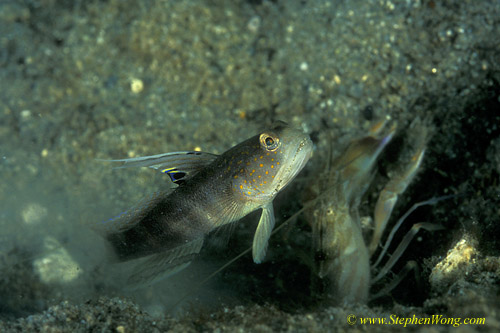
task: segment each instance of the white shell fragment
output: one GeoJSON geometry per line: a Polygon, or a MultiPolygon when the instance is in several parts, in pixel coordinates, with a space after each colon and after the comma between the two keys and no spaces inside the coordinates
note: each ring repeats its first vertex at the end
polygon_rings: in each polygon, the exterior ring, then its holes
{"type": "Polygon", "coordinates": [[[453,249],[449,250],[445,258],[438,263],[432,270],[429,279],[432,287],[436,289],[444,288],[449,286],[460,277],[466,275],[471,264],[475,262],[477,255],[477,251],[474,242],[464,238],[457,242],[453,249]]]}
{"type": "Polygon", "coordinates": [[[47,208],[37,203],[28,203],[23,209],[21,213],[22,219],[25,224],[32,225],[38,224],[40,222],[46,217],[48,212],[47,208]]]}
{"type": "Polygon", "coordinates": [[[55,238],[47,237],[44,241],[44,251],[46,254],[42,257],[34,260],[33,265],[35,271],[39,276],[41,281],[45,283],[67,283],[74,280],[83,272],[81,268],[73,259],[68,252],[55,238]]]}

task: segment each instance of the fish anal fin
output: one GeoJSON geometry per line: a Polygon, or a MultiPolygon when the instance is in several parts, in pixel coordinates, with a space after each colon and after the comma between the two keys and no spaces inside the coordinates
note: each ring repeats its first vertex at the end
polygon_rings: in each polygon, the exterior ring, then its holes
{"type": "Polygon", "coordinates": [[[158,253],[145,258],[139,259],[140,262],[135,265],[127,281],[127,288],[132,290],[135,289],[156,283],[177,273],[186,268],[199,253],[203,244],[203,238],[199,238],[177,247],[170,250],[158,253]]]}

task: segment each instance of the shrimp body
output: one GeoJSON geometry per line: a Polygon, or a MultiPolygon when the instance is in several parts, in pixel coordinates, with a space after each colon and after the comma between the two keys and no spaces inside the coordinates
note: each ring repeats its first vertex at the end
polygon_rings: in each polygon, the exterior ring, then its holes
{"type": "Polygon", "coordinates": [[[318,197],[317,202],[309,214],[309,220],[311,224],[316,275],[320,278],[325,295],[339,303],[367,302],[372,281],[371,276],[370,258],[377,248],[398,197],[404,192],[416,173],[423,158],[428,132],[418,119],[411,125],[419,130],[420,139],[415,150],[410,159],[399,171],[395,173],[381,192],[375,207],[373,221],[373,231],[367,241],[363,236],[367,233],[359,215],[360,202],[374,176],[374,167],[380,154],[393,137],[396,129],[395,125],[385,132],[381,133],[385,123],[375,125],[367,136],[352,140],[341,154],[332,161],[328,167],[329,172],[326,180],[322,178],[321,183],[315,184],[312,189],[318,197]]]}

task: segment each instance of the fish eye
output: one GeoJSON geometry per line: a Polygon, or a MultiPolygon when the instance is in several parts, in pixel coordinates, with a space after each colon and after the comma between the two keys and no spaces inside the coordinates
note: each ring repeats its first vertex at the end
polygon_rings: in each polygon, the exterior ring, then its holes
{"type": "Polygon", "coordinates": [[[264,133],[260,135],[260,140],[261,146],[267,150],[268,151],[275,151],[279,146],[279,138],[276,136],[272,134],[266,133],[264,133]]]}

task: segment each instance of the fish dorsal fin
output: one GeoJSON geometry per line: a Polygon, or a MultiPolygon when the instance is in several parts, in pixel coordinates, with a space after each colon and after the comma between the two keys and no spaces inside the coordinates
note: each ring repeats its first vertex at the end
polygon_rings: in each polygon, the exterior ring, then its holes
{"type": "Polygon", "coordinates": [[[219,156],[214,154],[196,151],[180,151],[148,156],[124,159],[108,160],[101,160],[99,161],[112,162],[119,162],[124,163],[120,166],[115,168],[141,167],[148,167],[159,171],[168,175],[173,183],[177,184],[194,176],[199,171],[214,161],[219,156]]]}
{"type": "Polygon", "coordinates": [[[203,244],[203,237],[189,242],[183,245],[174,248],[170,250],[161,252],[139,260],[141,261],[133,267],[131,274],[127,280],[127,288],[132,290],[158,282],[186,268],[199,253],[203,244]]]}
{"type": "Polygon", "coordinates": [[[255,263],[261,263],[265,256],[267,250],[268,242],[275,224],[275,220],[272,202],[271,202],[262,207],[262,213],[255,233],[253,242],[252,251],[253,259],[255,263]]]}
{"type": "Polygon", "coordinates": [[[139,222],[140,222],[145,215],[170,193],[167,191],[159,191],[151,194],[141,200],[131,208],[110,219],[96,223],[94,223],[90,226],[95,230],[103,232],[106,234],[110,234],[122,232],[132,228],[139,222]]]}

